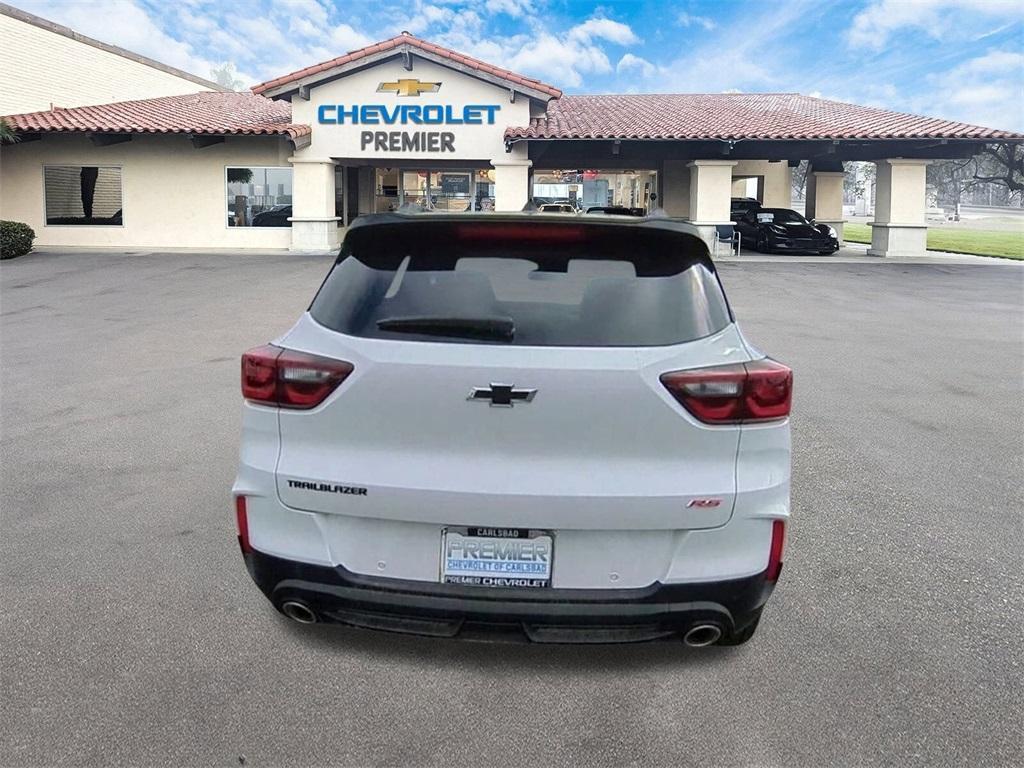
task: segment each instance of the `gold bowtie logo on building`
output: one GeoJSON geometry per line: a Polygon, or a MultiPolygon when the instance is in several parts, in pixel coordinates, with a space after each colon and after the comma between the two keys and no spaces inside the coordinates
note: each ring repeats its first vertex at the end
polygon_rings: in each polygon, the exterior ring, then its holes
{"type": "Polygon", "coordinates": [[[418,96],[422,93],[437,92],[442,84],[438,82],[423,82],[417,79],[399,79],[394,82],[381,82],[376,92],[393,92],[400,96],[418,96]]]}

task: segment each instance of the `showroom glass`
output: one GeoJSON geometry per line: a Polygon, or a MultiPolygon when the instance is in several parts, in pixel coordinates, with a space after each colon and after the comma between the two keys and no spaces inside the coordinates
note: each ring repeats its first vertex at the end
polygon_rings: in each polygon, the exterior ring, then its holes
{"type": "Polygon", "coordinates": [[[227,167],[226,172],[226,192],[227,222],[229,227],[291,227],[289,219],[292,215],[292,169],[275,167],[227,167]]]}
{"type": "Polygon", "coordinates": [[[57,225],[121,226],[123,222],[122,203],[122,176],[120,167],[108,166],[44,166],[44,181],[46,225],[57,225]]]}
{"type": "Polygon", "coordinates": [[[651,196],[657,189],[657,172],[653,170],[549,169],[538,168],[533,172],[532,199],[536,205],[551,203],[569,202],[582,210],[593,207],[619,206],[640,211],[649,211],[658,206],[651,196]]]}
{"type": "Polygon", "coordinates": [[[377,168],[375,172],[375,196],[374,211],[379,212],[397,211],[403,204],[425,209],[449,212],[458,212],[476,210],[493,210],[494,181],[490,171],[482,170],[468,170],[454,169],[448,170],[377,168]]]}
{"type": "Polygon", "coordinates": [[[350,230],[343,253],[309,309],[315,321],[347,335],[410,341],[498,343],[538,346],[661,346],[689,341],[715,333],[731,322],[728,307],[701,240],[694,236],[670,231],[608,225],[591,226],[471,221],[407,223],[350,230]],[[410,327],[411,320],[422,321],[423,334],[410,327]],[[457,327],[450,335],[432,326],[457,327]]]}

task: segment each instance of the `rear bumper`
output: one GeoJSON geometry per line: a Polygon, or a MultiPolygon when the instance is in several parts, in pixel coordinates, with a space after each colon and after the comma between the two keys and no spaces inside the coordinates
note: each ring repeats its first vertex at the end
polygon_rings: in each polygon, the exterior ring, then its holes
{"type": "Polygon", "coordinates": [[[277,608],[290,599],[304,603],[322,620],[367,628],[442,637],[499,635],[538,642],[634,642],[680,635],[696,624],[714,623],[727,635],[740,631],[755,619],[775,586],[761,574],[727,581],[674,584],[656,583],[642,589],[602,590],[556,589],[487,589],[363,576],[339,567],[317,566],[254,552],[244,554],[247,569],[260,589],[277,608]]]}

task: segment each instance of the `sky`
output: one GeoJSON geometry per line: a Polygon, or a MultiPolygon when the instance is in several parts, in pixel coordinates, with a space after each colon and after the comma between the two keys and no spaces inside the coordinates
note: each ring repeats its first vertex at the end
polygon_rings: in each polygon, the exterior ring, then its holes
{"type": "Polygon", "coordinates": [[[1024,130],[1024,0],[684,0],[680,2],[611,2],[600,4],[558,0],[408,0],[398,3],[366,0],[12,0],[16,6],[89,35],[205,77],[227,61],[233,64],[244,87],[308,66],[405,31],[475,57],[555,85],[567,93],[792,92],[963,121],[1001,129],[1024,130]]]}

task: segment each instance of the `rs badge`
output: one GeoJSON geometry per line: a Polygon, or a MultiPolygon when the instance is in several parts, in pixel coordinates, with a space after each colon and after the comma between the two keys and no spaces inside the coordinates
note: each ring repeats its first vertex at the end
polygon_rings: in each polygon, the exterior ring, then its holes
{"type": "Polygon", "coordinates": [[[705,498],[701,499],[693,499],[687,504],[687,508],[715,508],[721,506],[721,499],[709,498],[705,498]]]}

